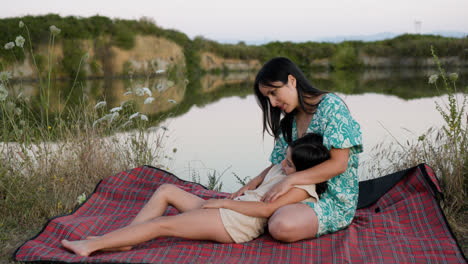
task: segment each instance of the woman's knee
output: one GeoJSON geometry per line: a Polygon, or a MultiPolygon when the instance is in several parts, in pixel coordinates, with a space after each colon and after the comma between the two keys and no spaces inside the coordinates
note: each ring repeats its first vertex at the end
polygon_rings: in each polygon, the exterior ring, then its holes
{"type": "Polygon", "coordinates": [[[294,231],[295,227],[291,223],[288,218],[283,215],[276,215],[278,216],[273,215],[269,220],[268,225],[269,232],[271,236],[277,240],[285,242],[292,242],[294,241],[292,236],[290,235],[294,233],[294,231]]]}
{"type": "Polygon", "coordinates": [[[292,242],[308,238],[312,238],[316,235],[318,227],[317,219],[314,210],[308,206],[303,204],[295,204],[281,207],[269,218],[268,227],[271,236],[277,240],[285,242],[292,242]]]}

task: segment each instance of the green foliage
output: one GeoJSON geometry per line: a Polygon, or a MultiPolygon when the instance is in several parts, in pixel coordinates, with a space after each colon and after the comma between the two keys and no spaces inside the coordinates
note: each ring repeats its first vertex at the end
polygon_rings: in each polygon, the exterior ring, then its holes
{"type": "MultiPolygon", "coordinates": [[[[222,185],[221,178],[226,170],[224,171],[219,175],[216,174],[218,173],[214,170],[210,171],[207,174],[207,178],[208,180],[205,187],[210,190],[215,190],[213,191],[221,192],[222,190],[222,185]]],[[[200,172],[195,170],[191,172],[192,181],[199,184],[203,184],[200,177],[200,172]]]]}
{"type": "Polygon", "coordinates": [[[130,76],[134,74],[134,70],[131,62],[130,61],[125,61],[127,62],[124,62],[122,69],[122,73],[120,73],[126,76],[130,76]]]}
{"type": "Polygon", "coordinates": [[[36,54],[35,57],[35,59],[38,70],[39,73],[42,74],[46,71],[47,67],[47,57],[44,55],[40,54],[36,54]]]}
{"type": "Polygon", "coordinates": [[[359,59],[359,57],[356,50],[353,46],[353,45],[346,43],[343,44],[338,46],[338,48],[332,58],[332,64],[334,69],[339,70],[357,70],[361,68],[363,66],[359,59]]]}
{"type": "Polygon", "coordinates": [[[132,30],[132,25],[131,21],[119,20],[115,20],[113,24],[113,28],[111,37],[112,41],[112,45],[113,44],[124,49],[129,50],[134,46],[135,42],[135,38],[136,32],[132,30]]]}
{"type": "Polygon", "coordinates": [[[76,40],[70,39],[66,39],[62,41],[63,45],[63,50],[64,58],[61,62],[62,66],[61,70],[66,74],[68,78],[73,79],[77,79],[82,80],[86,78],[86,73],[83,67],[80,67],[82,63],[83,58],[86,53],[78,44],[76,40]]]}
{"type": "Polygon", "coordinates": [[[102,67],[98,61],[97,59],[93,59],[89,64],[92,75],[96,75],[95,76],[102,74],[102,67]]]}
{"type": "MultiPolygon", "coordinates": [[[[444,149],[450,149],[454,159],[450,161],[452,169],[452,175],[442,175],[442,183],[446,189],[451,194],[448,194],[452,207],[457,211],[466,206],[468,181],[468,171],[466,170],[468,157],[468,115],[465,111],[467,103],[467,94],[464,92],[463,101],[459,102],[456,97],[457,91],[456,82],[459,74],[453,73],[448,77],[441,65],[433,47],[430,48],[439,70],[439,74],[442,79],[444,88],[447,92],[448,96],[448,103],[444,107],[436,103],[436,108],[446,123],[442,128],[445,133],[446,141],[444,145],[444,149]]],[[[437,78],[435,79],[431,76],[429,82],[434,84],[437,88],[437,78]]]]}
{"type": "Polygon", "coordinates": [[[448,102],[444,102],[442,106],[436,102],[436,108],[445,122],[440,128],[431,128],[425,133],[419,136],[415,142],[408,141],[404,144],[397,141],[397,144],[387,145],[380,145],[375,148],[379,152],[374,159],[371,159],[377,169],[385,174],[389,172],[414,166],[420,163],[426,163],[432,167],[440,178],[442,190],[445,197],[442,204],[445,212],[452,218],[456,215],[465,211],[468,206],[467,200],[468,188],[468,172],[467,168],[468,156],[468,116],[466,112],[467,100],[467,93],[459,94],[456,88],[457,74],[451,74],[448,78],[436,55],[434,49],[432,49],[433,58],[439,68],[439,73],[429,78],[429,84],[434,85],[438,91],[438,79],[442,79],[442,88],[447,94],[448,98],[448,102]],[[390,164],[387,169],[383,169],[381,164],[386,162],[390,164]],[[456,97],[461,96],[462,100],[456,97]]]}
{"type": "Polygon", "coordinates": [[[400,58],[404,57],[417,58],[430,58],[432,55],[430,51],[431,45],[438,51],[439,55],[444,57],[453,56],[460,56],[466,53],[465,51],[468,47],[468,43],[466,39],[450,38],[432,35],[403,34],[392,39],[367,43],[363,44],[362,49],[363,52],[371,56],[386,57],[393,57],[400,58]]]}
{"type": "Polygon", "coordinates": [[[222,190],[222,182],[220,181],[222,174],[218,176],[216,175],[216,171],[211,172],[213,173],[208,173],[208,182],[207,187],[208,189],[213,190],[219,192],[222,190]]]}
{"type": "Polygon", "coordinates": [[[232,173],[236,179],[238,183],[242,185],[243,186],[245,186],[251,179],[252,181],[251,177],[247,176],[243,178],[243,179],[239,177],[236,173],[232,172],[232,173]]]}

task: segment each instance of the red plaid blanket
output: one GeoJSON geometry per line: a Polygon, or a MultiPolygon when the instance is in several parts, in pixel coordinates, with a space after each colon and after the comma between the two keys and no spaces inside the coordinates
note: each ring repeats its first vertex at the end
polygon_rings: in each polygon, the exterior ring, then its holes
{"type": "MultiPolygon", "coordinates": [[[[292,243],[282,243],[274,240],[267,234],[245,244],[223,244],[206,241],[185,240],[171,237],[155,239],[139,245],[127,252],[114,252],[96,253],[89,257],[79,257],[64,249],[59,242],[63,239],[78,240],[90,235],[100,235],[128,224],[157,188],[164,183],[172,183],[205,199],[226,197],[228,193],[219,193],[206,189],[201,185],[181,180],[169,173],[155,168],[145,166],[119,173],[104,180],[98,184],[95,191],[83,205],[70,215],[61,216],[50,220],[38,235],[21,246],[15,253],[14,258],[19,261],[74,263],[265,263],[413,263],[465,263],[466,259],[452,235],[436,198],[440,191],[438,181],[431,168],[425,165],[420,165],[414,168],[381,178],[360,183],[360,197],[359,206],[352,224],[344,230],[318,238],[292,243]]],[[[170,215],[178,212],[173,208],[169,208],[166,213],[170,215]]]]}

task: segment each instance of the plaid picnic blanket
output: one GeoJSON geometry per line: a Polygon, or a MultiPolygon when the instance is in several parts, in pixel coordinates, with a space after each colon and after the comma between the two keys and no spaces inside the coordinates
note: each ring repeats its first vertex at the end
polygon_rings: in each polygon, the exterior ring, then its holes
{"type": "MultiPolygon", "coordinates": [[[[413,168],[380,178],[360,183],[360,191],[359,208],[351,225],[344,230],[315,239],[305,240],[293,243],[282,243],[274,240],[268,233],[250,242],[241,244],[223,244],[207,241],[188,240],[171,237],[158,238],[139,245],[127,252],[99,252],[87,257],[79,257],[64,249],[59,242],[63,239],[78,240],[87,236],[103,234],[128,224],[157,188],[164,183],[172,183],[205,199],[226,197],[228,193],[220,193],[209,190],[198,184],[184,181],[165,171],[148,166],[144,166],[116,174],[100,182],[95,191],[81,207],[71,214],[57,217],[49,221],[40,233],[17,249],[14,255],[15,260],[28,262],[93,263],[338,263],[465,263],[466,259],[454,238],[439,205],[437,198],[440,193],[439,183],[432,169],[423,164],[413,168]]],[[[165,214],[172,215],[177,213],[176,209],[170,207],[165,214]]]]}

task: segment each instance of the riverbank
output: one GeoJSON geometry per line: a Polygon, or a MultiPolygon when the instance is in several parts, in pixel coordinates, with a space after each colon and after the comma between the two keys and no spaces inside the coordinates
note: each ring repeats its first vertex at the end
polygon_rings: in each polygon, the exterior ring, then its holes
{"type": "Polygon", "coordinates": [[[289,57],[304,70],[313,69],[355,71],[365,69],[424,68],[437,68],[429,51],[432,45],[439,55],[441,64],[462,69],[468,67],[468,38],[447,38],[439,36],[406,34],[387,40],[370,42],[350,41],[339,43],[329,43],[307,42],[302,43],[280,42],[273,42],[257,46],[243,43],[233,44],[223,44],[201,37],[191,39],[181,32],[160,28],[152,21],[147,19],[133,20],[112,19],[100,16],[85,17],[63,17],[51,14],[43,16],[31,16],[0,19],[0,39],[5,43],[13,43],[17,37],[30,38],[32,46],[27,42],[20,48],[0,49],[0,71],[10,71],[14,79],[38,79],[38,75],[46,75],[48,66],[54,65],[57,69],[51,78],[84,79],[88,77],[128,76],[141,75],[147,76],[164,72],[171,78],[194,80],[200,74],[210,72],[245,71],[257,71],[261,65],[272,57],[281,56],[289,57]],[[49,50],[49,25],[53,25],[64,31],[55,37],[53,50],[49,50]],[[20,21],[25,26],[19,27],[20,21]],[[54,56],[48,57],[51,52],[54,56]]]}

